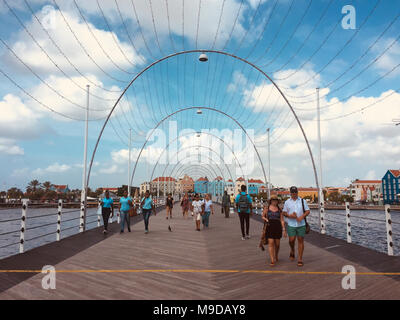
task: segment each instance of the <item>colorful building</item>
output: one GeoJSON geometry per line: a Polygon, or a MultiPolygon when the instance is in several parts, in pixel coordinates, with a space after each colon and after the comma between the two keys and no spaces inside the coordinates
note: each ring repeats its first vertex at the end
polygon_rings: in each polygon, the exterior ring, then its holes
{"type": "Polygon", "coordinates": [[[382,193],[382,180],[362,180],[356,179],[351,183],[350,188],[351,195],[356,202],[377,202],[381,199],[382,193]]]}
{"type": "Polygon", "coordinates": [[[264,186],[265,186],[263,181],[259,179],[249,179],[247,183],[247,191],[249,195],[258,195],[259,193],[259,189],[264,186]]]}
{"type": "Polygon", "coordinates": [[[194,186],[194,192],[202,194],[209,193],[209,181],[207,177],[200,177],[199,179],[195,181],[194,186]]]}
{"type": "Polygon", "coordinates": [[[210,182],[209,181],[209,185],[208,192],[213,196],[222,196],[224,192],[225,187],[225,183],[222,177],[218,176],[214,181],[210,182]]]}
{"type": "Polygon", "coordinates": [[[235,193],[238,194],[241,192],[241,187],[242,185],[246,185],[246,182],[244,178],[243,177],[239,177],[236,181],[235,186],[235,193]]]}
{"type": "Polygon", "coordinates": [[[52,185],[50,188],[51,191],[55,191],[60,194],[65,194],[71,191],[70,190],[68,187],[68,185],[52,185]]]}
{"type": "Polygon", "coordinates": [[[400,202],[400,170],[388,170],[382,179],[383,200],[384,204],[399,204],[400,202]]]}
{"type": "Polygon", "coordinates": [[[226,182],[225,187],[225,192],[226,190],[229,196],[233,196],[235,194],[234,190],[235,192],[235,187],[233,181],[230,179],[226,182]]]}
{"type": "Polygon", "coordinates": [[[152,194],[157,194],[157,189],[160,195],[164,195],[175,192],[175,189],[176,179],[172,177],[156,177],[151,183],[151,190],[150,190],[152,194]]]}

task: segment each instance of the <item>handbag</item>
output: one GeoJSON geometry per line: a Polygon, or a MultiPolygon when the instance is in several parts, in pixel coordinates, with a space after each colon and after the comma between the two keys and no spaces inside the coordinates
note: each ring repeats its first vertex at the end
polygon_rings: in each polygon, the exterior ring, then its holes
{"type": "Polygon", "coordinates": [[[266,232],[269,225],[270,224],[264,221],[263,229],[262,234],[260,241],[259,246],[263,252],[264,251],[265,251],[264,245],[268,244],[267,243],[266,232]]]}
{"type": "MultiPolygon", "coordinates": [[[[306,217],[304,219],[305,221],[305,225],[306,229],[305,233],[307,234],[309,233],[311,229],[310,226],[307,221],[306,217]]],[[[305,199],[301,199],[302,201],[303,213],[305,213],[304,200],[305,199]]]]}

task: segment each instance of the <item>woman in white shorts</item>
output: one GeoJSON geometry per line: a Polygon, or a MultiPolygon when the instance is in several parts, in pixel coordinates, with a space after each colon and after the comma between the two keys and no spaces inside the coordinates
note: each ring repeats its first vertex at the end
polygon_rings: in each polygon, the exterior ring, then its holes
{"type": "Polygon", "coordinates": [[[195,197],[194,201],[192,201],[191,205],[191,209],[194,214],[194,216],[196,224],[196,231],[200,231],[200,226],[201,216],[203,215],[204,207],[204,201],[200,199],[198,194],[196,194],[195,197]]]}

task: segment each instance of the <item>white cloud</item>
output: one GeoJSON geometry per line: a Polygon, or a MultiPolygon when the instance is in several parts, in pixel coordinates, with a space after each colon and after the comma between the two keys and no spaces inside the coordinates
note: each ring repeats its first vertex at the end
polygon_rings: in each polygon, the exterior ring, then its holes
{"type": "Polygon", "coordinates": [[[32,171],[32,174],[35,175],[42,175],[50,173],[63,173],[69,171],[71,168],[71,166],[66,164],[60,164],[56,162],[56,163],[50,165],[46,168],[39,168],[32,171]]]}
{"type": "Polygon", "coordinates": [[[112,165],[112,166],[100,169],[99,170],[100,173],[105,174],[109,174],[122,173],[123,171],[121,167],[117,165],[112,165]]]}
{"type": "Polygon", "coordinates": [[[30,139],[39,136],[44,130],[44,126],[39,122],[40,116],[30,108],[18,97],[11,94],[6,94],[0,102],[1,117],[0,118],[0,138],[2,137],[12,139],[30,139]]]}
{"type": "Polygon", "coordinates": [[[16,145],[15,146],[15,141],[11,139],[7,139],[3,138],[0,137],[0,154],[13,155],[24,155],[24,150],[20,147],[16,145]]]}
{"type": "MultiPolygon", "coordinates": [[[[67,12],[63,13],[69,25],[94,61],[105,70],[117,69],[116,65],[123,69],[131,69],[132,65],[128,62],[135,64],[142,62],[131,46],[126,43],[119,40],[118,37],[110,32],[98,29],[93,25],[89,23],[93,36],[86,25],[82,20],[78,18],[77,13],[67,12]],[[127,61],[121,52],[117,49],[113,36],[129,61],[127,61]],[[104,53],[94,37],[96,37],[107,54],[104,53]],[[115,65],[110,61],[114,61],[115,65]]],[[[58,46],[68,58],[83,74],[89,73],[101,73],[100,69],[96,66],[82,49],[68,28],[61,14],[58,10],[52,9],[51,13],[46,10],[46,14],[52,15],[54,26],[47,28],[47,30],[58,46]]],[[[23,29],[17,35],[12,48],[19,57],[32,68],[37,71],[47,73],[60,73],[54,65],[23,29]]],[[[72,73],[77,74],[74,68],[59,51],[49,38],[37,21],[32,17],[31,21],[25,24],[28,30],[59,67],[67,73],[72,73]]],[[[8,50],[3,58],[16,63],[18,67],[23,68],[15,59],[8,50]]],[[[41,20],[44,18],[43,13],[39,12],[37,17],[41,20]]]]}
{"type": "MultiPolygon", "coordinates": [[[[391,47],[384,55],[373,64],[374,68],[379,71],[382,75],[390,71],[399,63],[400,57],[400,43],[396,42],[394,38],[388,38],[390,39],[385,39],[380,42],[380,44],[375,46],[373,52],[377,55],[381,54],[385,48],[391,47]]],[[[400,75],[400,68],[398,68],[389,75],[390,78],[400,75]]]]}

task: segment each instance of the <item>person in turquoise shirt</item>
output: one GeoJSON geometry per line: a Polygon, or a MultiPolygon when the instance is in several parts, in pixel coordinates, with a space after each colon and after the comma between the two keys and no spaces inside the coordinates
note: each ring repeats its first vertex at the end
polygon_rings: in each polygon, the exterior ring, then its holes
{"type": "Polygon", "coordinates": [[[146,235],[149,231],[148,228],[149,222],[149,218],[152,210],[154,213],[155,216],[156,214],[156,213],[154,205],[151,197],[150,196],[150,192],[147,190],[144,197],[141,201],[141,205],[145,227],[145,231],[146,235]]]}
{"type": "Polygon", "coordinates": [[[128,192],[124,190],[124,196],[120,198],[119,207],[120,212],[121,216],[121,229],[120,233],[124,233],[125,222],[127,223],[127,227],[129,232],[131,232],[130,225],[130,216],[129,211],[132,206],[132,201],[131,197],[128,197],[128,192]]]}
{"type": "Polygon", "coordinates": [[[250,214],[252,214],[252,200],[250,196],[246,193],[246,185],[242,185],[241,188],[241,193],[236,196],[235,202],[237,206],[238,213],[240,220],[241,229],[242,235],[242,240],[250,239],[249,230],[250,219],[250,214]],[[245,229],[244,225],[246,224],[246,235],[245,233],[245,229]]]}
{"type": "Polygon", "coordinates": [[[114,214],[114,212],[113,199],[111,198],[110,197],[108,189],[105,193],[105,197],[101,200],[102,213],[104,230],[103,229],[103,234],[104,234],[108,233],[108,222],[110,217],[112,218],[114,214]]]}

